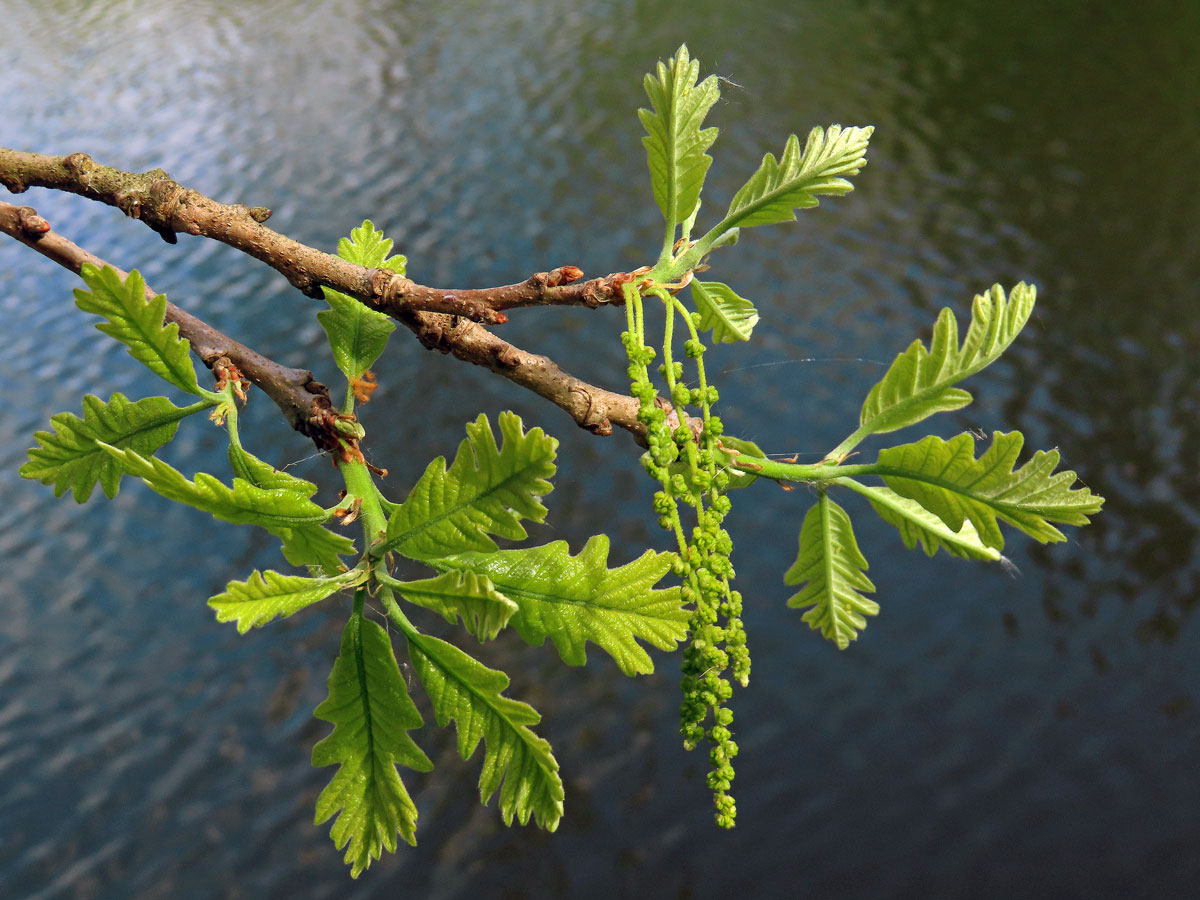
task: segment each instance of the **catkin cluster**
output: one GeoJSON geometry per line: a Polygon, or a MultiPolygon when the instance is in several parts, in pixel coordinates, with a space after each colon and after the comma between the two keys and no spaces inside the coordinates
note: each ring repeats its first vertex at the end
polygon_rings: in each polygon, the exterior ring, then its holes
{"type": "Polygon", "coordinates": [[[631,329],[621,336],[628,357],[631,392],[640,402],[638,417],[647,429],[648,452],[642,457],[643,467],[661,486],[652,499],[660,526],[676,535],[680,549],[673,569],[681,581],[683,598],[694,607],[682,667],[680,730],[686,749],[694,749],[704,738],[710,743],[708,785],[713,792],[718,826],[734,827],[736,804],[729,792],[734,773],[732,761],[739,751],[730,731],[734,715],[727,705],[733,691],[730,675],[744,686],[748,683],[750,663],[741,617],[742,597],[729,586],[734,574],[730,558],[733,543],[722,523],[732,504],[725,493],[731,477],[718,464],[718,444],[724,426],[710,410],[718,398],[716,388],[706,383],[702,359],[705,349],[698,336],[695,314],[680,310],[692,336],[684,343],[685,355],[696,362],[699,387],[689,388],[683,382],[683,365],[671,359],[671,327],[676,299],[663,293],[668,322],[659,372],[666,384],[671,402],[669,410],[662,406],[648,370],[657,354],[641,334],[640,296],[626,299],[640,307],[629,315],[631,329]],[[693,508],[696,522],[688,536],[679,513],[681,503],[693,508]],[[700,426],[694,429],[687,407],[700,409],[700,426]]]}

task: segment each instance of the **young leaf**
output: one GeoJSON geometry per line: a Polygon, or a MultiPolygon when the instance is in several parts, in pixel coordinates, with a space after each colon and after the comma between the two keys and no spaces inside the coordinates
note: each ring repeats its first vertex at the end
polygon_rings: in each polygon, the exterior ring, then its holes
{"type": "Polygon", "coordinates": [[[311,497],[318,489],[314,483],[298,478],[280,470],[251,454],[239,445],[231,442],[228,451],[228,457],[234,475],[257,487],[267,489],[286,489],[299,494],[306,498],[311,497]]]}
{"type": "Polygon", "coordinates": [[[1058,451],[1038,451],[1022,468],[1013,470],[1025,438],[1018,432],[995,432],[990,447],[977,461],[974,457],[974,438],[965,433],[946,441],[932,435],[916,443],[881,450],[878,462],[889,471],[882,477],[894,492],[915,501],[939,517],[952,531],[960,531],[967,520],[973,525],[984,545],[1002,550],[1004,543],[997,520],[1003,520],[1043,543],[1066,540],[1063,534],[1050,522],[1084,526],[1099,510],[1104,500],[1086,488],[1070,488],[1077,478],[1073,471],[1053,473],[1059,462],[1058,451]]]}
{"type": "Polygon", "coordinates": [[[402,594],[406,600],[439,613],[452,625],[461,617],[464,627],[479,640],[492,640],[518,609],[517,604],[499,592],[487,576],[468,571],[448,571],[434,578],[410,582],[398,582],[391,585],[402,594]]]}
{"type": "Polygon", "coordinates": [[[818,206],[817,195],[840,196],[852,191],[853,185],[842,176],[856,175],[866,163],[865,154],[874,127],[848,127],[832,125],[827,130],[817,127],[810,132],[802,153],[796,134],[790,136],[779,161],[770,153],[766,154],[758,171],[735,195],[725,218],[710,234],[718,235],[731,228],[780,223],[796,219],[794,210],[818,206]]]}
{"type": "Polygon", "coordinates": [[[639,109],[638,115],[648,134],[641,140],[646,148],[655,199],[667,222],[673,224],[684,223],[695,210],[706,174],[712,160],[705,152],[713,143],[719,131],[715,128],[701,129],[703,120],[720,95],[717,80],[711,75],[698,85],[699,62],[690,59],[686,45],[681,45],[673,59],[657,64],[657,77],[651,74],[645,75],[644,88],[655,110],[639,109]]]}
{"type": "Polygon", "coordinates": [[[215,610],[218,622],[236,621],[238,632],[243,635],[252,627],[259,627],[279,617],[287,617],[304,608],[320,601],[342,589],[362,582],[366,576],[362,570],[352,570],[335,577],[315,578],[283,574],[269,570],[264,573],[255,570],[246,582],[230,581],[225,592],[209,599],[208,605],[215,610]]]}
{"type": "Polygon", "coordinates": [[[485,414],[466,426],[468,434],[448,471],[443,457],[434,458],[403,504],[389,518],[385,543],[377,552],[396,550],[412,559],[427,560],[469,550],[494,550],[497,546],[488,534],[519,540],[527,535],[519,520],[523,517],[541,523],[547,511],[538,498],[553,489],[548,479],[555,473],[554,457],[558,441],[536,428],[524,433],[520,418],[512,412],[503,412],[498,419],[503,445],[499,448],[485,414]]]}
{"type": "Polygon", "coordinates": [[[651,658],[638,642],[639,638],[662,650],[672,650],[686,637],[690,611],[683,606],[679,588],[653,589],[670,568],[670,555],[648,551],[633,562],[611,569],[606,566],[610,542],[605,534],[591,537],[578,556],[572,557],[564,540],[538,547],[485,553],[465,553],[437,561],[434,565],[464,568],[487,577],[518,607],[510,622],[526,642],[539,647],[549,635],[567,665],[586,664],[586,642],[590,640],[611,656],[626,675],[647,674],[654,670],[651,658]]]}
{"type": "Polygon", "coordinates": [[[194,480],[189,480],[176,469],[156,458],[147,458],[130,449],[122,450],[100,442],[100,447],[118,461],[126,472],[140,478],[151,488],[163,496],[209,513],[218,519],[236,524],[256,524],[268,528],[283,526],[290,527],[324,521],[326,516],[323,509],[292,490],[258,488],[237,477],[230,488],[208,473],[198,473],[194,480]]]}
{"type": "Polygon", "coordinates": [[[860,591],[872,592],[876,589],[865,573],[868,565],[857,546],[849,516],[821,490],[817,504],[806,515],[800,532],[798,558],[785,575],[785,585],[808,584],[788,600],[788,606],[795,608],[813,607],[801,617],[812,629],[821,631],[824,637],[835,642],[839,649],[845,649],[866,625],[865,616],[875,616],[879,610],[878,604],[862,595],[860,591]]]}
{"type": "MultiPolygon", "coordinates": [[[[354,553],[355,545],[350,538],[333,532],[319,524],[302,524],[293,526],[272,525],[267,529],[282,540],[282,553],[289,563],[296,566],[313,568],[328,576],[337,576],[343,569],[338,556],[354,553]]],[[[234,474],[255,487],[271,490],[289,490],[305,498],[311,497],[316,490],[316,485],[277,469],[246,451],[238,445],[231,443],[228,454],[234,474]]]]}
{"type": "MultiPolygon", "coordinates": [[[[372,365],[382,352],[395,325],[389,317],[342,293],[323,286],[325,298],[331,308],[316,314],[326,332],[336,364],[349,380],[357,379],[372,365]]],[[[401,275],[406,272],[406,258],[400,255],[388,258],[393,242],[378,231],[370,220],[365,220],[361,226],[353,230],[349,239],[340,239],[337,254],[349,262],[368,267],[389,269],[401,275]]]]}
{"type": "Polygon", "coordinates": [[[848,478],[839,482],[866,496],[880,517],[897,528],[906,546],[913,550],[919,541],[927,555],[932,557],[939,548],[958,558],[994,561],[1001,559],[1000,552],[982,542],[970,521],[964,521],[960,530],[951,530],[942,520],[915,501],[903,497],[886,487],[862,485],[848,478]]]}
{"type": "Polygon", "coordinates": [[[138,271],[133,270],[124,281],[111,266],[100,269],[89,263],[84,263],[80,275],[91,291],[75,289],[76,303],[81,310],[98,315],[107,320],[96,325],[99,330],[125,344],[130,354],[156,374],[186,392],[203,396],[189,355],[190,343],[178,337],[178,326],[173,323],[164,325],[166,297],[160,294],[147,301],[145,283],[138,271]]]}
{"type": "Polygon", "coordinates": [[[692,280],[691,285],[692,298],[701,317],[700,330],[712,329],[714,341],[721,343],[735,343],[748,340],[759,319],[758,313],[752,303],[739,296],[725,284],[717,282],[703,282],[692,280]]]}
{"type": "Polygon", "coordinates": [[[334,576],[344,567],[338,557],[355,553],[355,543],[351,538],[333,532],[320,524],[305,524],[292,527],[271,527],[267,529],[282,541],[281,552],[290,564],[300,567],[308,567],[326,575],[334,576]]]}
{"type": "Polygon", "coordinates": [[[960,408],[972,402],[971,394],[952,385],[980,371],[997,359],[1011,344],[1028,320],[1036,299],[1036,288],[1019,282],[1007,298],[999,284],[973,299],[971,322],[961,348],[958,344],[957,321],[949,309],[942,310],[935,326],[929,351],[918,338],[898,356],[880,382],[871,389],[861,411],[859,435],[890,432],[918,422],[935,413],[960,408]]]}
{"type": "Polygon", "coordinates": [[[444,726],[451,720],[456,721],[458,750],[462,759],[469,759],[483,740],[484,757],[479,784],[481,801],[486,804],[495,791],[500,790],[499,807],[504,823],[510,826],[514,817],[524,826],[533,814],[539,826],[554,832],[563,813],[564,790],[549,743],[527,728],[541,720],[539,714],[529,705],[500,695],[510,684],[505,673],[490,669],[448,642],[414,632],[408,635],[410,659],[431,700],[438,724],[444,726]]]}
{"type": "Polygon", "coordinates": [[[177,407],[164,397],[153,397],[131,402],[120,393],[114,393],[107,403],[90,394],[83,397],[83,419],[66,412],[52,416],[51,422],[55,432],[38,431],[34,436],[41,446],[28,451],[29,460],[20,469],[20,476],[53,485],[55,496],[60,497],[70,488],[77,503],[86,502],[97,482],[110,500],[117,494],[123,469],[119,463],[98,446],[98,441],[122,448],[130,448],[148,457],[174,437],[179,420],[208,406],[199,404],[186,408],[177,407]]]}
{"type": "Polygon", "coordinates": [[[339,815],[330,832],[337,849],[346,848],[345,860],[351,867],[351,876],[356,877],[386,850],[395,851],[397,833],[414,846],[417,811],[396,770],[396,763],[421,772],[431,771],[433,763],[405,732],[424,724],[410,697],[386,633],[376,624],[355,614],[344,628],[339,655],[328,679],[328,698],[319,705],[313,715],[334,725],[333,732],[313,747],[312,766],[341,765],[316,802],[315,825],[339,815]]]}

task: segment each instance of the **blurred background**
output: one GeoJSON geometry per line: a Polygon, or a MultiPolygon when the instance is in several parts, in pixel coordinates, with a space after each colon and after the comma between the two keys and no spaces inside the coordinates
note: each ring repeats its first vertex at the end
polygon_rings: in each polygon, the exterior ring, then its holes
{"type": "MultiPolygon", "coordinates": [[[[772,452],[814,461],[853,428],[863,394],[945,305],[966,325],[972,296],[994,283],[1036,282],[1036,315],[1004,360],[970,382],[974,405],[928,422],[941,433],[1020,429],[1109,501],[1092,525],[1045,549],[1014,533],[1005,551],[1020,572],[908,551],[858,497],[845,497],[883,610],[845,653],[802,624],[782,583],[811,494],[762,486],[738,495],[730,522],[754,663],[751,686],[735,694],[739,827],[727,833],[712,825],[704,753],[684,753],[677,737],[678,657],[656,653],[657,673],[631,681],[593,647],[582,670],[509,634],[478,652],[514,677],[509,695],[534,704],[563,769],[567,813],[557,834],[504,826],[477,798],[478,760],[458,760],[451,731],[428,726],[417,737],[438,766],[431,775],[403,774],[420,810],[419,839],[352,882],[324,827],[312,827],[314,799],[333,772],[309,767],[310,748],[329,728],[314,719],[349,603],[336,599],[245,637],[216,622],[204,599],[256,568],[283,567],[274,539],[167,502],[128,480],[115,500],[79,505],[17,475],[36,431],[87,393],[141,396],[163,392],[70,301],[74,277],[12,241],[0,239],[0,381],[7,386],[0,451],[0,893],[12,898],[755,897],[1185,898],[1200,891],[1200,624],[1195,620],[1200,524],[1200,206],[1200,4],[1130,4],[581,2],[1,2],[0,145],[52,154],[81,151],[126,170],[161,168],[218,200],[272,207],[272,228],[326,249],[368,216],[394,239],[418,282],[455,287],[499,285],[566,263],[599,275],[652,262],[662,237],[636,118],[643,74],[685,40],[705,73],[724,77],[702,227],[707,228],[766,153],[818,123],[877,126],[857,190],[717,254],[712,274],[755,302],[764,317],[750,345],[710,353],[727,428],[772,452]]],[[[559,474],[537,542],[610,533],[615,563],[669,543],[655,525],[632,439],[586,435],[560,411],[489,373],[425,350],[400,329],[380,363],[366,449],[401,497],[433,455],[453,453],[468,419],[510,408],[561,439],[559,474]]],[[[35,206],[58,230],[259,351],[338,383],[311,301],[263,266],[215,242],[183,236],[174,248],[111,208],[36,188],[10,201],[35,206]]],[[[624,384],[619,310],[518,310],[502,335],[612,389],[624,384]]],[[[255,394],[243,434],[254,453],[333,489],[337,474],[255,394]]],[[[222,432],[190,420],[163,456],[184,471],[225,471],[222,432]]]]}

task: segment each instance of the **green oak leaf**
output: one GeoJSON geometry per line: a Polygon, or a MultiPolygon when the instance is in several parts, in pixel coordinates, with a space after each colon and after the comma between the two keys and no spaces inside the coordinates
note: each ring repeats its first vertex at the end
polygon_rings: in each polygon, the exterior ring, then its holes
{"type": "Polygon", "coordinates": [[[460,618],[469,632],[479,640],[492,640],[508,622],[518,608],[516,603],[498,591],[486,575],[468,571],[448,571],[433,578],[416,581],[387,582],[408,601],[439,613],[452,625],[460,618]]]}
{"type": "Polygon", "coordinates": [[[269,527],[269,531],[282,541],[281,551],[286,560],[293,565],[308,568],[332,577],[345,568],[338,557],[354,553],[356,548],[353,540],[343,535],[338,534],[319,524],[306,524],[297,526],[269,527]]]}
{"type": "MultiPolygon", "coordinates": [[[[395,324],[389,317],[368,307],[356,299],[324,286],[323,291],[330,308],[316,314],[326,333],[336,364],[349,380],[357,379],[371,366],[383,351],[395,324]]],[[[402,256],[387,257],[394,243],[378,231],[370,220],[365,220],[361,226],[353,230],[349,239],[344,238],[339,241],[338,254],[344,260],[367,267],[388,269],[404,276],[406,269],[406,259],[402,256]]]]}
{"type": "Polygon", "coordinates": [[[208,605],[215,610],[218,622],[236,621],[238,633],[245,634],[250,628],[262,626],[277,618],[289,616],[345,588],[361,583],[367,576],[361,569],[355,569],[334,577],[316,578],[283,574],[269,570],[264,573],[255,570],[245,582],[230,581],[224,593],[209,598],[208,605]]]}
{"type": "Polygon", "coordinates": [[[697,207],[704,180],[712,159],[706,152],[717,137],[718,128],[701,129],[703,120],[720,95],[717,79],[711,75],[697,85],[700,62],[690,59],[686,45],[682,45],[671,60],[657,64],[657,75],[646,74],[643,85],[654,110],[638,109],[638,115],[648,134],[641,140],[646,148],[655,200],[668,223],[679,224],[689,219],[697,207]]]}
{"type": "Polygon", "coordinates": [[[386,850],[395,852],[397,833],[414,846],[417,811],[396,770],[397,763],[419,772],[431,771],[433,763],[405,732],[419,727],[424,723],[409,695],[388,637],[381,627],[357,614],[352,616],[343,631],[340,653],[328,678],[328,697],[314,710],[315,717],[334,724],[333,732],[315,745],[311,754],[314,768],[337,764],[339,768],[316,802],[315,825],[337,816],[330,833],[338,849],[346,848],[345,860],[355,878],[386,850]]]}
{"type": "Polygon", "coordinates": [[[207,408],[205,402],[181,409],[162,396],[131,401],[120,393],[116,393],[106,402],[91,394],[82,398],[83,419],[65,411],[51,417],[54,432],[39,431],[34,436],[40,446],[29,450],[28,460],[20,469],[21,476],[53,485],[55,496],[60,497],[69,489],[78,503],[86,502],[97,483],[109,499],[117,495],[123,469],[119,462],[104,451],[97,442],[134,450],[148,457],[172,439],[182,418],[207,408]]]}
{"type": "Polygon", "coordinates": [[[479,784],[481,801],[485,803],[499,790],[499,807],[504,823],[509,826],[515,818],[524,826],[532,815],[543,829],[555,831],[563,813],[564,790],[550,745],[527,727],[540,721],[540,716],[530,705],[502,696],[510,681],[503,672],[490,669],[453,645],[415,631],[408,634],[410,658],[415,671],[429,695],[439,726],[456,721],[458,750],[463,760],[470,758],[482,740],[485,754],[479,784]]]}
{"type": "Polygon", "coordinates": [[[267,489],[285,489],[297,493],[306,498],[311,497],[318,489],[314,483],[298,478],[280,470],[250,453],[238,444],[231,443],[227,454],[234,475],[257,487],[267,489]]]}
{"type": "Polygon", "coordinates": [[[123,279],[110,265],[100,269],[89,263],[84,263],[80,275],[91,290],[75,289],[76,305],[85,312],[96,314],[106,320],[96,325],[99,330],[125,344],[132,356],[156,374],[182,390],[200,396],[206,396],[198,384],[194,368],[189,355],[190,343],[178,336],[178,326],[174,323],[163,325],[167,298],[161,294],[147,300],[145,283],[137,269],[123,279]]]}
{"type": "Polygon", "coordinates": [[[264,489],[236,477],[231,488],[207,473],[198,473],[192,481],[169,465],[153,457],[147,458],[130,449],[122,450],[104,443],[97,444],[119,462],[126,472],[140,478],[152,489],[163,496],[209,513],[218,519],[236,524],[256,524],[268,528],[282,526],[289,527],[322,522],[327,518],[323,509],[294,491],[286,489],[264,489]]]}
{"type": "Polygon", "coordinates": [[[520,418],[512,412],[501,412],[498,421],[503,443],[498,446],[485,414],[466,426],[468,434],[447,471],[443,457],[433,459],[402,505],[389,518],[385,542],[375,552],[395,550],[413,559],[428,560],[468,550],[494,550],[497,546],[489,534],[517,540],[528,536],[519,520],[543,521],[547,511],[538,498],[553,489],[548,479],[555,473],[554,459],[558,441],[537,428],[524,432],[520,418]]]}
{"type": "MultiPolygon", "coordinates": [[[[336,533],[319,524],[267,526],[270,532],[281,539],[283,555],[291,565],[309,567],[329,576],[336,576],[345,568],[337,557],[353,553],[355,549],[354,540],[336,533]]],[[[256,487],[269,490],[289,490],[305,498],[311,497],[317,489],[315,484],[279,470],[244,450],[240,445],[231,442],[228,455],[234,475],[256,487]]]]}
{"type": "Polygon", "coordinates": [[[704,282],[693,280],[690,285],[693,301],[701,317],[700,330],[712,329],[714,341],[720,343],[734,343],[748,341],[760,316],[752,303],[739,296],[728,286],[719,282],[704,282]]]}
{"type": "Polygon", "coordinates": [[[670,569],[671,554],[648,551],[630,564],[608,569],[609,540],[606,535],[594,535],[574,558],[564,540],[536,547],[485,553],[464,553],[433,562],[438,567],[462,568],[486,577],[518,607],[510,622],[524,640],[538,647],[550,636],[563,660],[570,665],[586,664],[586,642],[590,640],[611,656],[626,675],[652,673],[654,664],[637,640],[643,640],[661,650],[672,650],[686,637],[691,611],[684,607],[679,588],[657,589],[653,588],[670,569]]]}
{"type": "Polygon", "coordinates": [[[885,482],[895,493],[915,501],[938,517],[951,529],[958,532],[968,520],[984,544],[999,550],[1005,545],[997,520],[1005,521],[1042,543],[1066,540],[1064,536],[1051,522],[1075,525],[1088,524],[1088,516],[1098,513],[1104,500],[1085,487],[1071,488],[1077,478],[1073,471],[1054,472],[1060,459],[1058,451],[1039,451],[1021,468],[1013,469],[1025,439],[1020,432],[994,432],[991,445],[977,461],[974,456],[975,444],[972,435],[963,433],[948,441],[932,435],[918,442],[881,450],[878,460],[885,482]]]}
{"type": "Polygon", "coordinates": [[[871,389],[861,410],[859,435],[885,433],[905,427],[936,413],[958,409],[972,402],[971,394],[952,385],[978,372],[998,358],[1008,348],[1027,322],[1036,301],[1036,288],[1019,282],[1007,298],[999,284],[973,299],[971,322],[960,349],[956,318],[948,308],[942,310],[935,325],[929,350],[918,339],[896,358],[882,379],[871,389]]]}
{"type": "Polygon", "coordinates": [[[939,548],[958,558],[991,561],[1001,560],[1002,555],[998,550],[983,543],[970,521],[964,521],[960,530],[952,530],[937,516],[915,501],[903,497],[886,487],[862,485],[849,479],[841,479],[837,483],[846,485],[865,496],[882,519],[897,528],[906,547],[913,550],[919,542],[927,556],[933,556],[939,548]]]}
{"type": "Polygon", "coordinates": [[[876,589],[865,573],[868,566],[858,547],[848,514],[821,490],[816,504],[808,512],[801,527],[797,559],[785,574],[785,585],[806,585],[788,600],[788,606],[794,608],[813,607],[803,614],[802,619],[841,649],[846,649],[866,625],[865,617],[877,615],[880,606],[859,592],[872,592],[876,589]]]}
{"type": "Polygon", "coordinates": [[[735,195],[724,220],[709,233],[715,237],[732,228],[781,223],[795,220],[795,210],[818,206],[818,195],[835,196],[844,195],[854,188],[844,176],[856,175],[866,163],[865,154],[874,127],[847,127],[832,124],[828,129],[812,128],[802,152],[796,134],[789,136],[779,162],[771,153],[766,154],[759,169],[735,195]]]}

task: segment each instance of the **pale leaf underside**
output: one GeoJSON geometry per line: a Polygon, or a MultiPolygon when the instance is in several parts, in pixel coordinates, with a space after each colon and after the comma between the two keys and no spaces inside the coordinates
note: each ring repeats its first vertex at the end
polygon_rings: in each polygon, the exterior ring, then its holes
{"type": "Polygon", "coordinates": [[[486,576],[474,572],[452,570],[433,578],[418,581],[402,582],[393,585],[407,601],[435,611],[452,624],[461,619],[468,632],[480,640],[492,640],[509,621],[518,608],[516,603],[498,591],[486,576]]]}
{"type": "Polygon", "coordinates": [[[840,648],[844,650],[866,625],[866,616],[875,616],[879,610],[878,604],[864,596],[861,592],[872,592],[876,589],[865,573],[868,566],[858,547],[849,518],[843,509],[822,492],[818,500],[805,517],[800,533],[797,559],[785,575],[785,585],[806,585],[788,600],[788,607],[799,608],[811,607],[801,618],[840,648]]]}
{"type": "Polygon", "coordinates": [[[736,294],[728,285],[718,282],[704,282],[693,280],[691,284],[691,293],[697,310],[701,315],[700,330],[712,330],[714,341],[718,343],[734,343],[748,341],[760,316],[752,303],[736,294]]]}
{"type": "Polygon", "coordinates": [[[344,535],[338,534],[319,524],[304,524],[295,526],[269,527],[269,531],[282,541],[281,551],[286,560],[294,566],[309,567],[327,575],[334,575],[344,567],[338,557],[353,554],[356,548],[353,540],[344,535]]]}
{"type": "Polygon", "coordinates": [[[897,528],[905,545],[912,550],[920,543],[926,555],[933,556],[939,548],[958,558],[990,561],[997,561],[1002,557],[998,550],[984,544],[968,519],[958,531],[951,530],[941,519],[915,501],[903,497],[886,487],[861,485],[846,479],[844,483],[865,496],[880,517],[897,528]]]}
{"type": "Polygon", "coordinates": [[[997,520],[1003,520],[1041,542],[1063,541],[1065,537],[1051,522],[1075,525],[1088,524],[1088,516],[1098,512],[1104,500],[1085,487],[1072,488],[1077,476],[1072,471],[1054,472],[1059,462],[1058,451],[1039,451],[1019,469],[1013,469],[1025,439],[1019,432],[995,433],[988,449],[977,461],[974,456],[975,444],[972,435],[963,433],[947,441],[932,435],[916,443],[885,449],[879,453],[879,465],[888,469],[883,477],[891,489],[935,513],[952,531],[959,531],[968,520],[984,544],[998,550],[1005,544],[997,520]]]}

